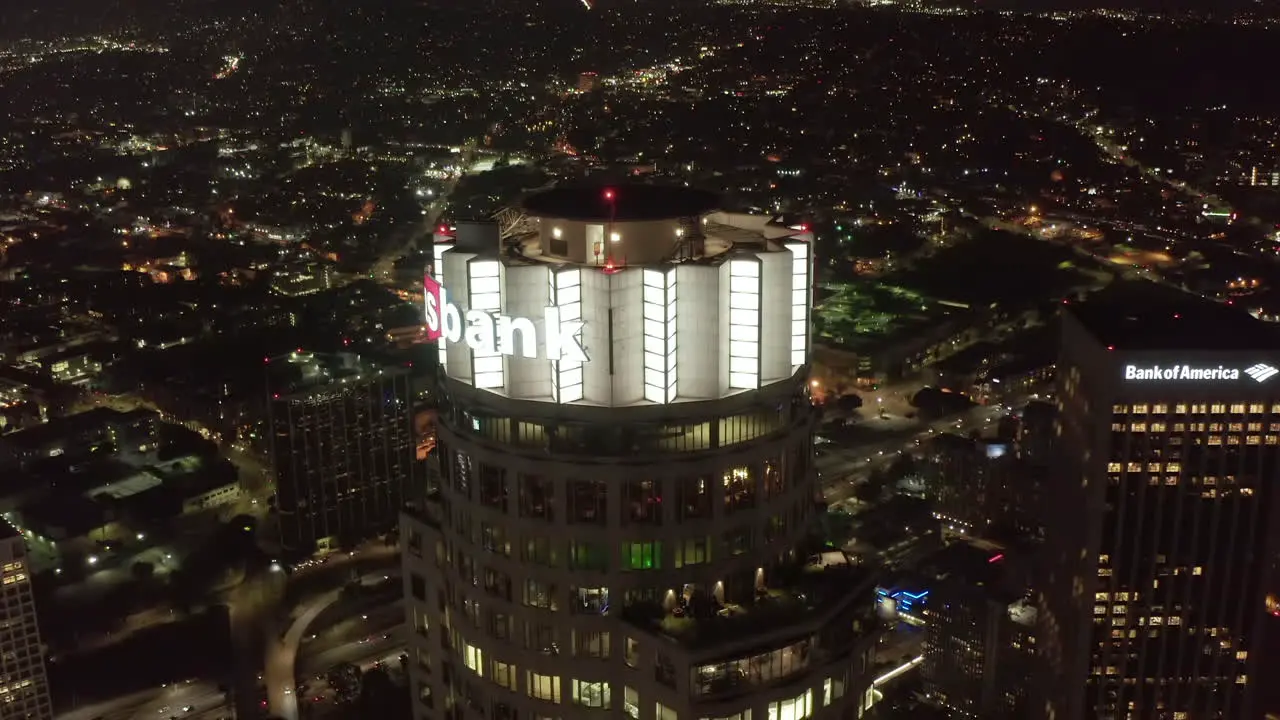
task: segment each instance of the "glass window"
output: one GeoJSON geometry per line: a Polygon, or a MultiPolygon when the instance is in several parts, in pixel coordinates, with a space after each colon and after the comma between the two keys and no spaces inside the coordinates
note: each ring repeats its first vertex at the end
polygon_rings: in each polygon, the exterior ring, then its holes
{"type": "Polygon", "coordinates": [[[456,452],[453,472],[454,486],[455,490],[461,495],[470,499],[471,494],[472,478],[472,462],[470,456],[460,450],[456,452]]]}
{"type": "Polygon", "coordinates": [[[482,677],[484,674],[484,663],[483,652],[478,648],[467,643],[463,643],[463,651],[464,663],[466,667],[482,677]]]}
{"type": "Polygon", "coordinates": [[[525,581],[523,598],[524,606],[553,610],[559,609],[556,597],[556,589],[554,585],[530,579],[525,581]]]}
{"type": "Polygon", "coordinates": [[[518,671],[515,665],[494,660],[492,664],[492,676],[495,683],[504,688],[510,690],[517,690],[517,683],[518,671]]]}
{"type": "Polygon", "coordinates": [[[551,480],[538,475],[523,475],[518,476],[519,512],[521,517],[540,519],[548,521],[554,521],[553,505],[553,484],[551,480]]]}
{"type": "Polygon", "coordinates": [[[532,698],[556,703],[560,702],[560,676],[543,675],[529,670],[526,674],[526,682],[527,694],[532,698]]]}
{"type": "Polygon", "coordinates": [[[607,518],[607,488],[603,481],[574,480],[569,482],[569,506],[568,510],[571,523],[604,524],[607,518]]]}
{"type": "Polygon", "coordinates": [[[605,546],[597,543],[573,541],[570,545],[570,560],[571,568],[576,570],[603,571],[608,569],[607,554],[605,546]]]}
{"type": "Polygon", "coordinates": [[[606,659],[610,656],[610,633],[606,631],[578,631],[573,631],[575,656],[584,657],[606,659]]]}
{"type": "Polygon", "coordinates": [[[486,463],[480,465],[480,478],[479,499],[484,506],[499,510],[505,513],[508,508],[508,493],[506,485],[506,473],[503,468],[492,466],[486,463]]]}
{"type": "Polygon", "coordinates": [[[677,569],[689,565],[696,565],[711,562],[709,538],[701,537],[682,541],[677,543],[674,564],[677,569]]]}
{"type": "Polygon", "coordinates": [[[655,720],[678,720],[678,716],[676,711],[667,707],[660,703],[656,703],[655,720]]]}
{"type": "Polygon", "coordinates": [[[834,702],[842,698],[845,694],[846,678],[844,674],[841,674],[825,679],[823,689],[823,706],[829,706],[834,702]]]}
{"type": "Polygon", "coordinates": [[[752,467],[744,465],[730,468],[723,473],[722,480],[724,491],[724,506],[727,514],[740,510],[755,507],[756,485],[756,478],[752,467]]]}
{"type": "Polygon", "coordinates": [[[625,494],[623,499],[622,516],[623,524],[643,524],[658,525],[662,524],[662,505],[661,490],[658,480],[629,480],[625,486],[625,494]]]}
{"type": "Polygon", "coordinates": [[[690,478],[681,478],[676,481],[677,507],[677,515],[679,520],[711,518],[710,475],[690,478]]]}
{"type": "Polygon", "coordinates": [[[781,458],[769,458],[764,461],[762,477],[763,481],[763,489],[765,500],[782,494],[786,489],[784,480],[785,476],[782,470],[781,458]]]}
{"type": "Polygon", "coordinates": [[[521,559],[526,562],[551,567],[558,567],[558,555],[554,543],[546,537],[534,537],[526,540],[522,548],[521,559]]]}
{"type": "Polygon", "coordinates": [[[573,702],[584,707],[606,709],[610,708],[610,683],[602,681],[582,681],[575,679],[572,685],[572,694],[573,702]]]}
{"type": "Polygon", "coordinates": [[[661,542],[634,542],[632,543],[624,543],[623,548],[622,566],[624,570],[641,570],[656,569],[661,567],[661,542]]]}
{"type": "Polygon", "coordinates": [[[803,720],[812,714],[812,691],[807,691],[792,699],[779,701],[768,704],[768,720],[803,720]]]}

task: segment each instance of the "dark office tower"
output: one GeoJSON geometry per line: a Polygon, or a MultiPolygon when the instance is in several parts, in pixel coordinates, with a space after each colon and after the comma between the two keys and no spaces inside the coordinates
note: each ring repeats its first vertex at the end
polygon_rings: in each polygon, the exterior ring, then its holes
{"type": "Polygon", "coordinates": [[[684,188],[628,186],[614,188],[554,188],[527,199],[531,231],[509,235],[501,252],[497,227],[462,225],[426,281],[427,326],[442,340],[438,436],[441,476],[437,495],[411,498],[402,523],[405,589],[415,717],[504,720],[601,717],[643,720],[854,720],[871,699],[871,658],[879,633],[873,611],[874,578],[839,551],[823,553],[803,549],[818,490],[811,451],[815,414],[807,395],[812,272],[809,233],[754,217],[715,212],[716,198],[684,188]]]}
{"type": "Polygon", "coordinates": [[[31,584],[30,568],[27,563],[25,542],[21,534],[5,521],[0,520],[0,576],[4,584],[0,594],[5,602],[0,613],[0,625],[3,629],[0,643],[0,720],[51,720],[53,715],[44,661],[44,649],[41,643],[31,584]]]}
{"type": "Polygon", "coordinates": [[[1260,662],[1264,598],[1276,532],[1276,485],[1280,478],[1280,353],[1273,328],[1231,308],[1152,284],[1126,283],[1066,309],[1058,375],[1058,443],[1048,495],[1042,580],[1039,584],[1040,645],[1044,659],[1043,702],[1034,716],[1049,719],[1253,720],[1261,716],[1255,697],[1268,672],[1260,662]]]}
{"type": "Polygon", "coordinates": [[[398,521],[403,488],[411,482],[416,466],[408,374],[400,370],[383,370],[363,365],[351,355],[332,358],[300,354],[291,357],[291,364],[302,369],[304,378],[287,393],[274,394],[271,403],[272,453],[277,485],[277,499],[282,545],[286,552],[303,553],[350,543],[392,529],[398,521]]]}
{"type": "Polygon", "coordinates": [[[932,704],[949,709],[952,717],[986,720],[1008,720],[1025,718],[1026,689],[1035,652],[1035,609],[1024,599],[1024,590],[1004,570],[1004,554],[962,544],[948,548],[948,574],[935,584],[924,612],[926,625],[921,676],[926,696],[932,704]]]}
{"type": "Polygon", "coordinates": [[[1056,407],[1048,402],[1036,400],[1028,403],[1022,410],[1016,436],[1016,445],[1018,457],[1029,467],[1044,468],[1049,466],[1052,460],[1052,451],[1055,436],[1054,432],[1056,413],[1056,407]]]}

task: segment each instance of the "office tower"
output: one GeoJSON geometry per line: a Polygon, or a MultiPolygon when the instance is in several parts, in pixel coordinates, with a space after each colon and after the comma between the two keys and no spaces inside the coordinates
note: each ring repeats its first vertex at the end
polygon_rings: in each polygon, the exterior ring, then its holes
{"type": "Polygon", "coordinates": [[[0,521],[0,576],[5,603],[0,615],[0,720],[52,720],[53,714],[44,663],[44,650],[41,642],[26,556],[25,541],[18,531],[6,522],[0,521]]]}
{"type": "Polygon", "coordinates": [[[1045,664],[1041,686],[1045,696],[1035,715],[1049,720],[1257,718],[1256,691],[1267,675],[1260,661],[1262,623],[1276,531],[1276,491],[1280,427],[1280,354],[1272,327],[1232,308],[1153,284],[1125,283],[1066,309],[1058,377],[1057,453],[1047,494],[1043,579],[1039,582],[1040,646],[1045,664]]]}
{"type": "Polygon", "coordinates": [[[1017,453],[1027,466],[1040,468],[1049,466],[1052,461],[1052,452],[1055,437],[1054,433],[1056,410],[1054,405],[1046,401],[1032,400],[1022,409],[1017,431],[1016,441],[1017,453]]]}
{"type": "Polygon", "coordinates": [[[461,225],[425,283],[428,331],[440,335],[439,494],[413,500],[402,522],[406,592],[416,716],[532,720],[608,711],[642,720],[857,718],[870,699],[870,661],[877,635],[870,575],[840,552],[811,554],[800,548],[817,506],[812,444],[815,417],[806,389],[812,278],[811,237],[804,228],[772,225],[765,218],[715,213],[716,198],[681,187],[554,188],[526,199],[525,211],[538,219],[532,232],[499,239],[497,226],[461,225]]]}
{"type": "Polygon", "coordinates": [[[951,434],[943,434],[929,440],[926,446],[924,469],[927,496],[932,501],[935,515],[948,529],[955,532],[984,534],[993,527],[1001,529],[1012,526],[1017,513],[1012,492],[1019,479],[1019,470],[1016,457],[1008,451],[1009,443],[999,440],[977,439],[951,434]]]}
{"type": "MultiPolygon", "coordinates": [[[[396,527],[404,490],[417,472],[409,377],[404,370],[378,368],[353,355],[328,356],[299,352],[272,361],[271,375],[279,377],[281,365],[295,377],[281,392],[274,392],[270,404],[271,445],[282,546],[288,554],[302,554],[349,544],[396,527]]],[[[273,387],[284,383],[276,378],[273,387]]]]}
{"type": "Polygon", "coordinates": [[[1003,553],[959,543],[946,549],[946,575],[934,584],[924,610],[925,638],[921,675],[926,697],[934,704],[948,709],[953,717],[1004,720],[1025,717],[1026,688],[1035,651],[1035,608],[1026,602],[1024,589],[1005,570],[1003,553]]]}

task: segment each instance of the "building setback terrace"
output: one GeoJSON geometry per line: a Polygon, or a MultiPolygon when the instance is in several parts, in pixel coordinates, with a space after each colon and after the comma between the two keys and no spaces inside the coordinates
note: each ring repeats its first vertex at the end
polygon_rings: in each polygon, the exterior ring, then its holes
{"type": "Polygon", "coordinates": [[[766,583],[763,569],[757,571],[754,596],[746,602],[725,601],[723,588],[704,589],[688,584],[678,592],[671,590],[661,603],[636,603],[622,610],[625,620],[652,633],[671,639],[693,651],[704,650],[745,637],[757,637],[789,628],[800,630],[808,623],[818,629],[847,610],[852,610],[850,629],[861,622],[861,631],[870,631],[876,624],[873,611],[873,574],[842,555],[834,561],[825,553],[802,562],[796,562],[773,571],[776,580],[766,583]]]}

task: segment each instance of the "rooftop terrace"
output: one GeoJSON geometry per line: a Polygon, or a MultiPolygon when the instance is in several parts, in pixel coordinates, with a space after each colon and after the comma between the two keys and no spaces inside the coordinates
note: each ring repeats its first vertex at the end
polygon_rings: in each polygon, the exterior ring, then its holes
{"type": "Polygon", "coordinates": [[[723,642],[765,635],[771,632],[820,620],[852,602],[864,602],[870,622],[874,587],[873,574],[842,555],[837,561],[828,557],[829,553],[775,574],[776,581],[758,586],[753,601],[744,603],[720,602],[713,594],[686,587],[683,593],[665,609],[657,606],[633,606],[624,611],[628,620],[656,634],[667,637],[691,649],[704,649],[723,642]]]}

